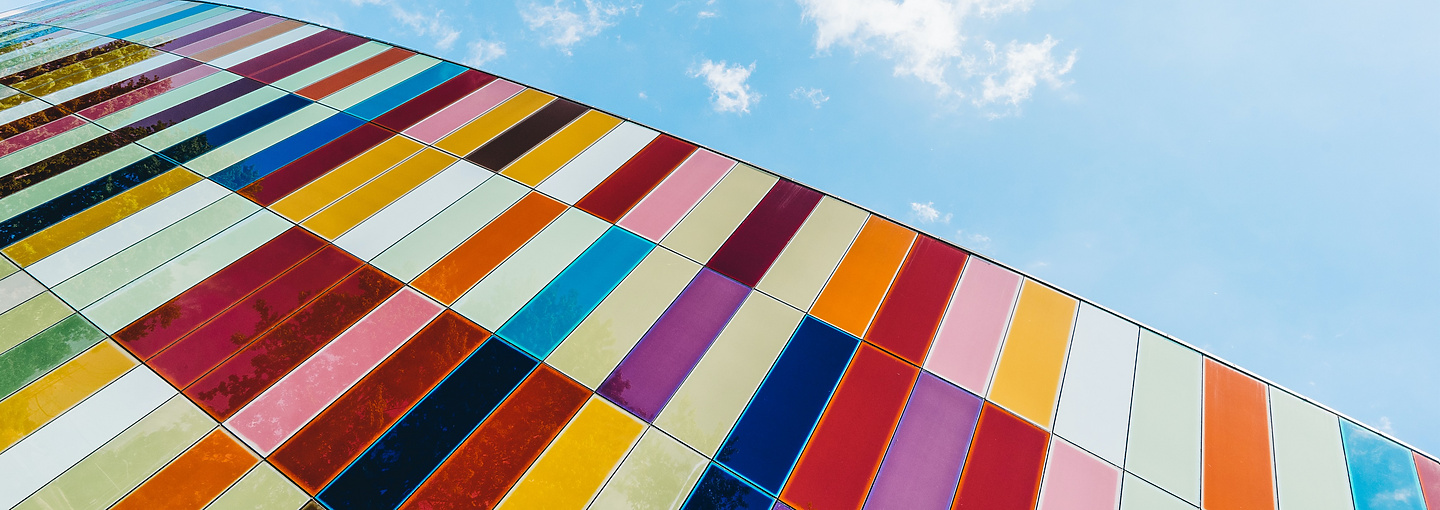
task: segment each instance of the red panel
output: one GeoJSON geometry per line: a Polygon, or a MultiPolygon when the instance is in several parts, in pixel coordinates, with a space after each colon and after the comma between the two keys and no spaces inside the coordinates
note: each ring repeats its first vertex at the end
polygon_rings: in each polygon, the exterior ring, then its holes
{"type": "Polygon", "coordinates": [[[315,494],[328,483],[486,339],[489,333],[453,312],[447,310],[347,392],[271,455],[268,460],[311,494],[315,494]]]}
{"type": "Polygon", "coordinates": [[[758,283],[821,199],[821,193],[790,181],[782,180],[777,182],[711,258],[707,266],[753,288],[758,283]]]}
{"type": "Polygon", "coordinates": [[[920,236],[911,250],[866,336],[867,340],[888,350],[917,365],[923,364],[932,340],[937,330],[967,257],[966,253],[927,236],[920,236]]]}
{"type": "Polygon", "coordinates": [[[969,456],[966,462],[952,510],[1032,510],[1036,504],[1049,435],[1043,430],[1001,409],[993,404],[985,403],[969,456]]]}
{"type": "Polygon", "coordinates": [[[261,287],[304,258],[312,254],[326,244],[323,240],[298,227],[293,227],[235,262],[114,334],[114,338],[141,359],[148,359],[174,342],[196,327],[261,287]]]}
{"type": "Polygon", "coordinates": [[[148,361],[149,365],[174,385],[184,388],[277,324],[344,278],[348,274],[361,265],[359,261],[332,245],[328,245],[319,252],[184,337],[148,361]]]}
{"type": "Polygon", "coordinates": [[[493,508],[580,408],[591,394],[589,390],[542,363],[489,418],[485,420],[433,474],[401,508],[423,510],[493,508]]]}
{"type": "Polygon", "coordinates": [[[341,32],[327,29],[317,33],[230,67],[227,70],[233,73],[253,78],[255,74],[300,55],[306,52],[323,46],[345,35],[341,32]]]}
{"type": "Polygon", "coordinates": [[[373,122],[396,131],[402,131],[494,80],[496,77],[473,70],[468,70],[427,91],[382,115],[374,119],[373,122]]]}
{"type": "Polygon", "coordinates": [[[320,46],[314,47],[299,55],[252,74],[251,78],[267,83],[272,83],[296,73],[367,42],[365,39],[348,34],[343,34],[338,38],[320,46]]]}
{"type": "Polygon", "coordinates": [[[329,143],[311,152],[242,188],[238,193],[251,199],[264,206],[268,206],[317,178],[351,159],[389,139],[394,133],[374,124],[366,123],[329,143]]]}
{"type": "Polygon", "coordinates": [[[218,420],[224,421],[255,397],[385,300],[402,286],[400,282],[368,264],[353,274],[197,381],[184,391],[188,396],[218,420]]]}
{"type": "Polygon", "coordinates": [[[781,498],[795,508],[857,509],[862,506],[919,372],[918,368],[867,344],[862,343],[782,492],[781,498]]]}
{"type": "Polygon", "coordinates": [[[666,177],[695,150],[695,146],[663,134],[650,143],[576,204],[580,208],[612,223],[616,222],[631,208],[666,177]]]}
{"type": "Polygon", "coordinates": [[[400,48],[391,48],[383,52],[303,88],[296,92],[300,95],[313,100],[318,100],[353,84],[414,55],[414,53],[400,48]]]}

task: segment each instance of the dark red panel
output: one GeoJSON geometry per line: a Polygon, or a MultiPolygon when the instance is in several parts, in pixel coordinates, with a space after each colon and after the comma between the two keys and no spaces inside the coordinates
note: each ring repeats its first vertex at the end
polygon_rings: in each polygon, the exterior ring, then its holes
{"type": "Polygon", "coordinates": [[[580,408],[591,394],[589,390],[542,363],[495,412],[484,421],[430,477],[401,508],[432,510],[450,509],[493,508],[580,408]]]}
{"type": "Polygon", "coordinates": [[[400,348],[272,454],[268,460],[311,494],[315,494],[406,412],[428,391],[437,384],[488,337],[490,333],[448,310],[400,348]]]}
{"type": "Polygon", "coordinates": [[[1036,504],[1049,435],[1044,431],[990,403],[985,403],[951,510],[1032,510],[1036,504]]]}
{"type": "Polygon", "coordinates": [[[303,70],[341,53],[363,44],[366,40],[362,38],[348,34],[343,34],[338,38],[319,47],[313,48],[297,56],[253,74],[253,78],[266,83],[272,83],[303,70]]]}
{"type": "Polygon", "coordinates": [[[427,91],[405,103],[374,119],[373,122],[396,131],[402,131],[494,80],[496,77],[473,70],[468,70],[427,91]]]}
{"type": "Polygon", "coordinates": [[[193,329],[256,290],[323,246],[324,241],[299,227],[293,227],[165,304],[115,333],[113,337],[142,360],[150,358],[193,329]]]}
{"type": "Polygon", "coordinates": [[[292,192],[351,159],[390,138],[394,133],[376,125],[367,123],[323,146],[311,152],[242,188],[239,193],[266,207],[292,192]]]}
{"type": "Polygon", "coordinates": [[[209,321],[156,355],[147,362],[153,369],[177,387],[186,387],[309,302],[362,264],[333,245],[327,245],[324,249],[209,321]]]}
{"type": "Polygon", "coordinates": [[[334,30],[327,29],[245,61],[228,68],[228,71],[245,76],[251,77],[258,72],[334,41],[344,34],[334,30]]]}
{"type": "Polygon", "coordinates": [[[679,140],[663,133],[649,144],[578,202],[576,206],[613,223],[617,221],[667,176],[697,148],[693,145],[679,140]]]}
{"type": "Polygon", "coordinates": [[[909,253],[866,336],[866,340],[882,347],[917,365],[923,364],[932,340],[938,328],[967,257],[966,253],[927,236],[920,236],[909,253]]]}
{"type": "Polygon", "coordinates": [[[464,159],[493,171],[500,171],[522,155],[587,111],[588,107],[563,99],[558,98],[468,155],[464,159]]]}
{"type": "Polygon", "coordinates": [[[919,369],[867,344],[861,345],[792,473],[781,495],[782,499],[797,508],[861,508],[903,411],[909,394],[919,374],[919,369]]]}
{"type": "Polygon", "coordinates": [[[823,196],[819,192],[790,181],[782,180],[777,182],[755,208],[710,259],[707,266],[751,287],[758,283],[823,196]]]}
{"type": "Polygon", "coordinates": [[[188,396],[218,420],[224,421],[255,397],[401,288],[402,283],[369,265],[360,269],[203,377],[184,391],[188,396]]]}

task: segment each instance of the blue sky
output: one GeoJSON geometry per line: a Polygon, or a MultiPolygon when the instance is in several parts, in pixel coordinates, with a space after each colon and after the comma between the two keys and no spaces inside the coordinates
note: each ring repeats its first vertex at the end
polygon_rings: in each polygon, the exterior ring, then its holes
{"type": "Polygon", "coordinates": [[[1440,292],[1440,88],[1440,3],[1424,0],[1264,2],[1221,0],[1198,2],[1027,0],[594,0],[244,0],[237,4],[334,26],[470,64],[516,81],[567,96],[715,148],[958,242],[1216,354],[1432,452],[1440,453],[1440,292]]]}

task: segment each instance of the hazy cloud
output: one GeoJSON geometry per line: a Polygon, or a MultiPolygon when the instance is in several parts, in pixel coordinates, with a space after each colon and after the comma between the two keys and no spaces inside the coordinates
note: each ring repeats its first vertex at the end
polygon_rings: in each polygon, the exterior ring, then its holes
{"type": "Polygon", "coordinates": [[[799,87],[792,92],[790,97],[794,99],[804,99],[810,101],[815,108],[820,108],[822,104],[831,98],[824,94],[822,89],[816,88],[799,87]]]}
{"type": "Polygon", "coordinates": [[[912,211],[918,219],[919,223],[933,223],[938,222],[947,225],[953,216],[951,213],[942,213],[933,206],[933,202],[922,203],[912,202],[910,205],[912,211]]]}
{"type": "Polygon", "coordinates": [[[506,55],[506,49],[504,43],[499,41],[490,41],[482,39],[477,39],[468,44],[469,51],[464,63],[473,67],[479,67],[485,64],[506,55]]]}
{"type": "Polygon", "coordinates": [[[552,4],[529,3],[521,7],[520,15],[530,29],[545,34],[546,44],[555,46],[569,56],[574,46],[585,39],[596,36],[603,30],[616,24],[616,18],[628,12],[638,12],[643,5],[634,3],[620,4],[610,3],[593,0],[582,0],[583,7],[570,0],[554,0],[552,4]]]}
{"type": "Polygon", "coordinates": [[[450,49],[459,38],[462,32],[449,24],[443,10],[438,9],[428,14],[419,10],[411,10],[392,0],[348,0],[353,4],[358,6],[371,5],[387,9],[392,18],[414,35],[429,38],[434,47],[442,51],[450,49]]]}

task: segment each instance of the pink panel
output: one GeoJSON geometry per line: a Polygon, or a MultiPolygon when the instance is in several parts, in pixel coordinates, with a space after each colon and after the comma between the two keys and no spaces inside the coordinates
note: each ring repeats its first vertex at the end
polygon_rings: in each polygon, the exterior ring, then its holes
{"type": "Polygon", "coordinates": [[[194,55],[211,48],[283,21],[284,18],[273,16],[263,18],[183,47],[167,50],[173,53],[188,56],[194,55]]]}
{"type": "Polygon", "coordinates": [[[287,439],[442,311],[440,306],[407,287],[398,293],[317,353],[226,422],[226,427],[266,456],[287,439]]]}
{"type": "Polygon", "coordinates": [[[478,117],[487,111],[521,91],[525,87],[502,79],[497,79],[404,131],[405,134],[427,144],[433,143],[463,125],[478,117]]]}
{"type": "Polygon", "coordinates": [[[74,116],[70,115],[56,120],[0,141],[0,157],[4,156],[59,134],[75,128],[87,122],[74,116]]]}
{"type": "Polygon", "coordinates": [[[980,395],[986,395],[988,382],[1000,350],[1001,343],[1019,287],[1020,275],[971,256],[956,288],[925,365],[926,369],[980,395]]]}
{"type": "Polygon", "coordinates": [[[1413,453],[1418,470],[1424,497],[1430,510],[1440,510],[1440,463],[1417,453],[1413,453]]]}
{"type": "Polygon", "coordinates": [[[78,115],[94,120],[99,119],[128,107],[218,72],[218,68],[205,65],[200,65],[184,71],[165,79],[152,83],[140,88],[110,99],[80,111],[78,115]]]}
{"type": "Polygon", "coordinates": [[[1052,442],[1043,480],[1039,510],[1115,510],[1119,504],[1120,471],[1113,466],[1063,440],[1055,438],[1052,442]]]}
{"type": "Polygon", "coordinates": [[[683,218],[725,174],[731,168],[735,165],[734,161],[701,148],[693,154],[624,217],[618,224],[656,243],[683,218]]]}

